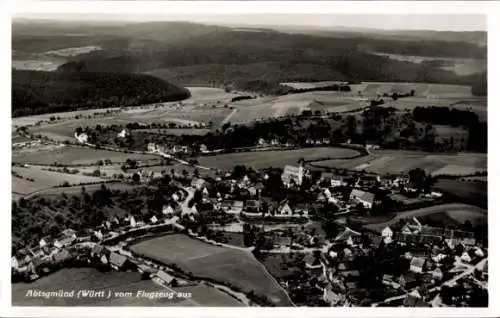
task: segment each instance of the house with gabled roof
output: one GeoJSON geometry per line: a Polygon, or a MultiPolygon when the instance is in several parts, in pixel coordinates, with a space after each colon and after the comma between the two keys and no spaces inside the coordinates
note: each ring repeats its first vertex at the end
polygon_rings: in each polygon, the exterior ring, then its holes
{"type": "Polygon", "coordinates": [[[125,270],[132,269],[134,264],[125,256],[115,252],[111,252],[111,253],[109,257],[109,263],[111,267],[115,270],[125,270]]]}
{"type": "Polygon", "coordinates": [[[373,204],[375,196],[373,193],[368,192],[357,189],[353,189],[349,197],[350,199],[356,203],[362,203],[365,208],[370,209],[373,207],[373,204]]]}
{"type": "Polygon", "coordinates": [[[305,172],[303,166],[297,166],[299,167],[289,165],[285,165],[281,178],[283,182],[286,187],[299,186],[301,186],[305,172]]]}
{"type": "Polygon", "coordinates": [[[334,242],[338,243],[341,242],[346,242],[350,237],[353,242],[359,242],[359,240],[361,237],[361,233],[357,232],[353,230],[348,227],[346,227],[344,231],[338,234],[336,238],[335,236],[334,242]]]}
{"type": "Polygon", "coordinates": [[[306,254],[305,258],[304,259],[306,267],[306,268],[316,270],[316,269],[320,269],[322,268],[322,264],[321,263],[320,258],[313,256],[315,255],[310,254],[306,254]]]}
{"type": "Polygon", "coordinates": [[[150,218],[150,222],[153,224],[156,224],[158,221],[157,217],[154,215],[150,218]]]}
{"type": "Polygon", "coordinates": [[[154,277],[162,283],[167,285],[171,285],[172,283],[175,279],[176,278],[167,273],[161,270],[154,274],[154,277]]]}
{"type": "Polygon", "coordinates": [[[59,238],[54,241],[54,247],[61,249],[68,246],[72,245],[75,242],[76,238],[77,237],[62,237],[64,238],[59,238]]]}
{"type": "Polygon", "coordinates": [[[422,273],[424,266],[426,262],[426,259],[421,257],[413,257],[410,262],[410,270],[416,273],[422,273]]]}
{"type": "Polygon", "coordinates": [[[278,206],[277,211],[277,215],[282,216],[292,216],[293,214],[293,212],[289,205],[287,200],[283,200],[278,206]]]}

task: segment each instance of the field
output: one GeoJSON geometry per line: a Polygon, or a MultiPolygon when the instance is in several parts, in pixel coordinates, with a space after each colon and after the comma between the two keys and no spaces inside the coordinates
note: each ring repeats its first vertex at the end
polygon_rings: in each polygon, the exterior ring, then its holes
{"type": "Polygon", "coordinates": [[[478,207],[464,204],[446,204],[408,211],[394,213],[392,219],[378,223],[372,223],[364,226],[368,229],[381,232],[386,226],[390,226],[397,223],[401,219],[405,219],[415,217],[425,217],[429,215],[438,215],[442,214],[449,218],[453,219],[460,223],[460,224],[468,220],[475,223],[486,220],[487,216],[487,211],[478,207]]]}
{"type": "Polygon", "coordinates": [[[51,165],[56,162],[60,164],[69,165],[93,165],[99,160],[109,159],[114,163],[122,163],[129,159],[133,159],[142,162],[146,161],[151,163],[156,162],[160,163],[161,159],[157,156],[144,154],[126,153],[97,149],[66,146],[53,149],[42,150],[34,149],[27,149],[27,151],[13,153],[12,158],[12,162],[17,163],[22,163],[44,165],[51,165]]]}
{"type": "Polygon", "coordinates": [[[134,130],[134,132],[144,132],[153,134],[174,135],[203,135],[207,134],[210,130],[208,129],[198,129],[184,128],[180,128],[178,129],[142,129],[134,130]]]}
{"type": "Polygon", "coordinates": [[[478,205],[486,208],[488,203],[488,184],[485,182],[470,182],[446,179],[439,179],[435,186],[438,190],[453,197],[460,202],[463,202],[478,205]]]}
{"type": "Polygon", "coordinates": [[[66,268],[29,284],[12,284],[12,304],[18,306],[243,306],[237,300],[212,287],[199,285],[167,289],[154,283],[150,280],[142,280],[140,274],[136,272],[101,272],[92,268],[66,268]],[[47,299],[41,298],[29,298],[25,296],[28,289],[37,289],[47,291],[56,291],[61,290],[68,291],[84,289],[91,290],[105,290],[107,296],[108,288],[112,293],[112,297],[108,299],[90,298],[64,298],[52,297],[47,299]],[[192,298],[187,300],[162,298],[151,299],[136,297],[137,291],[154,292],[158,291],[167,292],[173,291],[184,293],[191,292],[192,298]],[[120,298],[113,295],[114,292],[132,292],[133,297],[120,298]]]}
{"type": "Polygon", "coordinates": [[[191,97],[185,101],[186,103],[195,102],[218,102],[216,101],[226,102],[239,95],[235,93],[228,93],[223,90],[219,88],[205,87],[195,87],[191,86],[186,88],[191,92],[191,97]]]}
{"type": "MultiPolygon", "coordinates": [[[[47,124],[30,128],[29,131],[33,133],[42,135],[58,141],[73,140],[75,130],[79,127],[94,127],[99,124],[100,126],[125,124],[135,122],[144,124],[159,123],[167,123],[172,122],[181,125],[195,125],[212,122],[216,124],[221,122],[231,113],[231,109],[220,107],[214,108],[207,106],[184,106],[180,108],[172,106],[165,106],[167,107],[155,108],[151,107],[145,108],[130,109],[105,117],[99,117],[90,119],[86,118],[65,120],[60,122],[47,124]]],[[[178,129],[171,129],[168,133],[179,134],[186,133],[201,134],[204,130],[194,129],[190,131],[188,129],[176,131],[178,129]]],[[[25,119],[20,121],[20,123],[26,123],[29,121],[25,119]]],[[[36,116],[35,117],[40,118],[43,116],[36,116]]]]}
{"type": "Polygon", "coordinates": [[[389,173],[394,174],[403,173],[415,168],[420,168],[431,174],[438,173],[468,174],[478,171],[485,171],[487,167],[487,155],[478,153],[460,153],[451,155],[441,154],[433,154],[421,152],[411,151],[378,150],[380,151],[374,151],[368,156],[347,160],[338,160],[338,159],[319,161],[312,163],[313,166],[320,167],[342,168],[352,170],[364,170],[370,172],[381,174],[385,174],[389,173]]]}
{"type": "MultiPolygon", "coordinates": [[[[82,187],[85,187],[86,193],[91,193],[95,191],[100,189],[103,184],[101,183],[99,184],[91,184],[82,186],[80,185],[76,186],[64,187],[50,188],[44,189],[25,197],[26,198],[30,198],[34,196],[39,197],[55,197],[59,196],[64,193],[69,196],[81,193],[82,187]]],[[[113,190],[132,190],[136,187],[131,184],[118,182],[114,183],[106,183],[104,184],[108,189],[113,190]]]]}
{"type": "Polygon", "coordinates": [[[164,263],[175,263],[182,269],[187,272],[191,272],[196,276],[210,278],[222,282],[228,283],[237,287],[247,293],[251,291],[258,295],[265,296],[278,306],[290,306],[290,301],[287,294],[269,274],[265,269],[249,252],[210,245],[188,237],[184,235],[169,235],[141,242],[131,247],[133,251],[164,263]]]}
{"type": "Polygon", "coordinates": [[[334,85],[335,84],[339,85],[339,84],[343,82],[339,81],[322,81],[320,82],[295,82],[279,83],[282,85],[288,86],[293,88],[296,89],[307,89],[320,88],[334,85]]]}
{"type": "Polygon", "coordinates": [[[358,155],[358,152],[354,150],[342,148],[337,148],[320,147],[316,148],[306,148],[297,150],[275,151],[265,151],[240,153],[224,154],[212,156],[206,156],[197,158],[201,166],[211,167],[221,169],[231,169],[236,165],[243,165],[250,166],[256,169],[260,169],[272,167],[282,167],[286,164],[297,165],[298,160],[302,158],[306,160],[313,160],[322,158],[351,157],[358,155]]]}
{"type": "Polygon", "coordinates": [[[17,167],[12,167],[12,170],[25,178],[30,178],[34,179],[34,182],[19,178],[15,176],[12,176],[12,192],[24,195],[28,194],[48,188],[59,186],[66,182],[70,184],[88,183],[95,182],[100,182],[105,181],[98,177],[91,177],[75,174],[76,175],[41,170],[41,167],[31,167],[27,168],[17,167]]]}

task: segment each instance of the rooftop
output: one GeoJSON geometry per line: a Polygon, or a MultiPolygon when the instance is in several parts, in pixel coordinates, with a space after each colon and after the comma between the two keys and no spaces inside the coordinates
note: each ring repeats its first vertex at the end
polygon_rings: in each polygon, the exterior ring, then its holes
{"type": "Polygon", "coordinates": [[[351,196],[355,197],[363,201],[373,203],[374,198],[375,196],[373,193],[367,192],[357,189],[353,189],[351,193],[351,196]]]}

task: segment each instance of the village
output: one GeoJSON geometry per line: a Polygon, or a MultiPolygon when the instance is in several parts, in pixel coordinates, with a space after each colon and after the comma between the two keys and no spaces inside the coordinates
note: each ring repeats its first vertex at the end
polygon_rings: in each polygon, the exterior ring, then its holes
{"type": "MultiPolygon", "coordinates": [[[[137,215],[116,216],[102,223],[99,227],[78,232],[67,228],[57,237],[44,237],[37,246],[13,252],[12,263],[13,279],[31,281],[69,264],[90,264],[115,270],[130,270],[142,272],[169,287],[187,283],[186,276],[175,276],[175,271],[167,270],[132,253],[125,248],[131,239],[148,236],[160,232],[181,232],[208,243],[231,248],[249,250],[258,258],[276,254],[302,256],[296,264],[302,274],[278,279],[282,286],[299,301],[306,296],[308,305],[329,306],[460,306],[482,301],[476,291],[487,291],[487,246],[477,240],[473,231],[427,225],[416,217],[407,217],[377,230],[359,225],[357,221],[367,219],[391,208],[400,209],[406,205],[403,201],[431,206],[440,203],[442,195],[415,179],[415,173],[395,176],[380,176],[367,173],[313,172],[300,160],[297,165],[285,165],[282,170],[257,171],[244,166],[235,166],[233,171],[219,171],[216,177],[205,176],[198,170],[189,175],[168,174],[161,177],[177,189],[163,206],[162,212],[147,219],[137,215]],[[229,237],[240,234],[243,243],[239,246],[231,244],[229,237]],[[323,230],[307,227],[312,224],[323,224],[323,230]]],[[[154,182],[154,177],[145,170],[143,182],[154,182]]],[[[148,152],[160,151],[156,145],[148,145],[148,152]]]]}

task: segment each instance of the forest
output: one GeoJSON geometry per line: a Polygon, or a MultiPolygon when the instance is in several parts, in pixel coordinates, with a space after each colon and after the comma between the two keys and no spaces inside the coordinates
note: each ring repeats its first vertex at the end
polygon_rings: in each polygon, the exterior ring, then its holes
{"type": "MultiPolygon", "coordinates": [[[[173,30],[165,29],[167,40],[163,41],[159,34],[155,34],[154,45],[131,49],[122,47],[93,52],[75,57],[68,63],[60,66],[60,71],[83,72],[105,71],[110,72],[147,72],[163,79],[185,85],[192,84],[207,84],[217,86],[232,84],[236,89],[275,94],[283,94],[283,89],[279,87],[279,82],[306,81],[324,81],[333,80],[351,82],[370,81],[419,82],[450,84],[477,85],[478,81],[486,83],[486,73],[467,76],[457,76],[454,72],[443,70],[432,65],[393,60],[387,57],[376,55],[360,47],[397,47],[409,54],[435,56],[449,55],[451,51],[464,53],[469,57],[484,58],[485,49],[468,43],[436,41],[422,41],[370,40],[365,37],[331,37],[273,32],[234,31],[227,28],[206,27],[206,33],[197,27],[186,24],[186,34],[194,33],[189,37],[178,36],[171,40],[168,34],[173,30]]],[[[480,88],[473,90],[480,95],[486,86],[482,84],[480,88]]]]}
{"type": "Polygon", "coordinates": [[[77,73],[12,70],[12,116],[17,117],[38,114],[100,108],[132,106],[151,103],[182,100],[188,98],[191,94],[188,90],[149,75],[141,74],[107,73],[77,73]]]}

